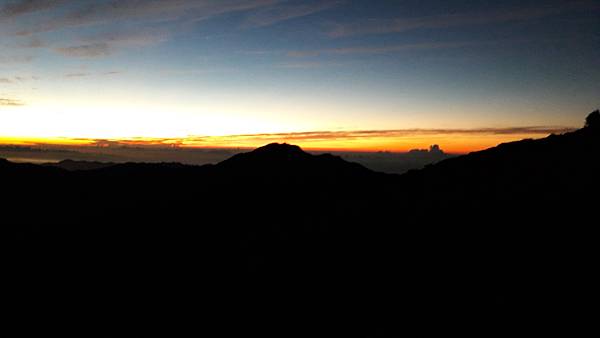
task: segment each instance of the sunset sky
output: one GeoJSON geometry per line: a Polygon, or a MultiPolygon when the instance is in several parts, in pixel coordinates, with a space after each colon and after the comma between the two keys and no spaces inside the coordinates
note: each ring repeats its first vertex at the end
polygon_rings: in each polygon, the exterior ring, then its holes
{"type": "Polygon", "coordinates": [[[437,143],[447,150],[460,152],[488,147],[504,141],[541,136],[581,126],[586,115],[600,105],[600,1],[447,1],[402,0],[386,1],[171,0],[0,0],[0,143],[142,143],[215,147],[257,146],[279,140],[317,149],[405,150],[437,143]]]}

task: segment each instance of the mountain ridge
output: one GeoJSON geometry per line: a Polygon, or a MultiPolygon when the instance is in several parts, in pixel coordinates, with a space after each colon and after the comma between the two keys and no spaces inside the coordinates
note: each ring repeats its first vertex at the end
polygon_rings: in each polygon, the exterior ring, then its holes
{"type": "MultiPolygon", "coordinates": [[[[477,335],[505,337],[522,329],[522,323],[532,323],[534,332],[558,330],[538,324],[549,320],[562,324],[570,316],[584,319],[595,292],[596,223],[600,165],[597,127],[588,123],[582,130],[541,139],[514,142],[448,160],[402,175],[378,174],[329,155],[311,155],[292,145],[273,145],[235,157],[220,164],[196,167],[177,164],[123,164],[91,170],[69,171],[57,168],[0,161],[2,183],[0,239],[9,256],[4,271],[10,292],[19,296],[16,306],[27,306],[36,300],[49,298],[49,311],[55,311],[55,304],[76,304],[80,311],[68,320],[84,323],[94,336],[107,337],[120,330],[104,327],[103,314],[119,315],[129,323],[132,316],[161,320],[197,317],[189,309],[190,304],[230,315],[233,307],[253,324],[268,318],[267,331],[276,337],[337,336],[350,337],[399,336],[398,330],[436,336],[453,327],[477,335]],[[326,319],[322,322],[304,320],[307,313],[326,319]],[[343,318],[343,325],[332,321],[332,312],[343,318]],[[257,303],[275,311],[261,313],[257,303]],[[131,299],[131,307],[115,306],[131,299]]],[[[195,320],[186,325],[135,332],[142,336],[187,336],[178,330],[198,330],[195,320]]],[[[573,325],[566,325],[566,333],[573,334],[573,325]]]]}
{"type": "Polygon", "coordinates": [[[249,174],[258,174],[260,173],[282,175],[308,175],[312,176],[331,175],[337,174],[342,175],[365,175],[375,173],[357,163],[345,161],[340,157],[329,154],[313,155],[305,152],[298,145],[290,145],[286,143],[272,143],[246,153],[241,153],[234,156],[215,165],[215,168],[230,173],[234,172],[239,174],[245,171],[249,174]]]}
{"type": "MultiPolygon", "coordinates": [[[[152,163],[132,162],[123,163],[88,161],[79,161],[67,159],[56,163],[47,163],[43,166],[62,168],[70,171],[85,170],[95,170],[118,166],[125,166],[129,167],[138,165],[147,167],[153,165],[160,166],[196,168],[210,166],[230,172],[244,170],[243,166],[248,165],[254,171],[265,169],[270,165],[276,165],[279,170],[290,170],[299,174],[303,173],[298,169],[309,169],[308,172],[314,173],[319,169],[313,167],[320,165],[334,165],[339,169],[346,164],[348,172],[352,171],[365,173],[374,172],[357,163],[347,161],[338,156],[327,153],[316,155],[309,154],[298,146],[285,143],[272,143],[257,148],[251,151],[235,155],[230,158],[212,165],[196,165],[182,164],[175,162],[152,163]],[[301,163],[300,161],[309,161],[310,164],[301,163]],[[293,165],[309,166],[299,168],[293,165]]],[[[548,145],[560,140],[571,139],[584,136],[593,141],[597,132],[594,128],[585,127],[568,133],[556,135],[552,134],[544,138],[536,139],[527,139],[504,143],[493,147],[444,160],[428,165],[424,169],[428,170],[437,165],[445,166],[449,163],[454,163],[474,158],[491,156],[493,154],[501,154],[507,151],[518,150],[528,145],[533,147],[543,145],[548,145]]],[[[422,169],[413,169],[403,175],[411,176],[422,169]]],[[[5,159],[0,159],[3,164],[13,163],[5,159]]]]}

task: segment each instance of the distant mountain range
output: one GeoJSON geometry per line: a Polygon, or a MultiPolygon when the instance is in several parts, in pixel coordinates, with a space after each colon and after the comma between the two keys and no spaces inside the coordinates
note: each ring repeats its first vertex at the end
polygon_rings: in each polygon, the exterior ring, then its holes
{"type": "Polygon", "coordinates": [[[277,337],[438,335],[453,332],[503,337],[529,327],[539,333],[549,331],[574,333],[583,326],[573,326],[570,319],[589,316],[586,305],[593,304],[595,285],[596,232],[600,163],[600,132],[594,111],[583,129],[538,140],[518,141],[446,160],[402,175],[382,174],[329,154],[311,155],[294,145],[272,144],[232,157],[215,165],[193,166],[172,163],[154,164],[132,163],[120,164],[68,161],[47,165],[20,164],[0,160],[3,247],[8,250],[4,273],[15,302],[11,302],[12,313],[29,313],[34,308],[48,315],[35,326],[24,326],[23,336],[60,331],[63,335],[106,336],[182,336],[207,334],[207,326],[217,330],[222,337],[253,333],[277,337]],[[68,322],[56,320],[50,315],[58,305],[68,307],[68,322]]]}

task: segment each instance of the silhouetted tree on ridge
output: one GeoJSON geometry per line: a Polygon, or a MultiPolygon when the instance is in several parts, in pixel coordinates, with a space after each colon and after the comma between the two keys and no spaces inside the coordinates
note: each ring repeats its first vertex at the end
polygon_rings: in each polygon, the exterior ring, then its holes
{"type": "Polygon", "coordinates": [[[595,110],[586,117],[585,127],[588,128],[599,128],[600,126],[600,110],[595,110]]]}

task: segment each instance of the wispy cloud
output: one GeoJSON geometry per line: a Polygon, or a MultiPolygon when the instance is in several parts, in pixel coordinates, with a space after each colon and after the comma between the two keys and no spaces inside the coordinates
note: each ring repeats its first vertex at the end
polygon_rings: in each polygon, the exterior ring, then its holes
{"type": "Polygon", "coordinates": [[[55,51],[66,56],[75,57],[84,57],[84,58],[109,56],[115,52],[123,49],[149,46],[158,44],[167,40],[171,36],[169,30],[162,28],[143,27],[134,31],[122,30],[112,30],[81,37],[76,45],[72,46],[55,48],[55,51]]]}
{"type": "Polygon", "coordinates": [[[38,33],[62,30],[70,30],[92,26],[103,30],[88,36],[79,36],[68,44],[63,41],[62,46],[48,46],[53,50],[65,56],[87,58],[108,56],[124,48],[146,47],[161,43],[180,33],[194,23],[232,12],[248,12],[240,26],[247,28],[270,26],[287,20],[302,17],[333,8],[341,4],[340,0],[315,1],[311,3],[274,0],[177,0],[170,1],[158,0],[104,0],[100,1],[84,0],[16,0],[0,8],[5,17],[15,17],[45,10],[49,11],[26,26],[20,25],[18,21],[13,21],[11,30],[15,35],[29,38],[21,43],[20,47],[33,48],[48,47],[46,42],[41,40],[38,33]]]}
{"type": "Polygon", "coordinates": [[[287,52],[287,56],[292,57],[299,57],[297,58],[304,57],[315,57],[327,52],[327,51],[332,49],[323,49],[321,50],[305,50],[291,51],[287,52]]]}
{"type": "Polygon", "coordinates": [[[276,68],[301,69],[309,69],[320,68],[324,66],[324,63],[317,61],[309,61],[307,62],[288,62],[282,63],[277,65],[276,68]]]}
{"type": "Polygon", "coordinates": [[[11,18],[39,11],[51,9],[55,8],[63,4],[68,2],[68,0],[17,0],[0,7],[0,18],[11,18]]]}
{"type": "Polygon", "coordinates": [[[243,26],[247,28],[260,27],[273,25],[285,21],[296,18],[304,17],[316,13],[333,8],[343,3],[340,1],[321,1],[316,3],[306,4],[285,4],[263,8],[248,15],[243,26]]]}
{"type": "Polygon", "coordinates": [[[85,72],[76,72],[63,74],[65,78],[79,78],[93,76],[106,76],[115,75],[123,73],[122,71],[117,71],[97,72],[87,72],[83,71],[85,72]]]}
{"type": "Polygon", "coordinates": [[[41,48],[46,46],[46,43],[38,37],[37,36],[33,36],[26,41],[20,44],[19,47],[26,48],[41,48]]]}
{"type": "MultiPolygon", "coordinates": [[[[30,0],[28,1],[17,1],[3,7],[4,16],[14,17],[43,10],[53,10],[37,18],[33,23],[26,26],[20,25],[18,21],[12,21],[7,31],[22,37],[29,37],[28,41],[21,42],[20,47],[36,48],[45,47],[46,43],[37,36],[41,33],[94,26],[102,31],[93,35],[82,36],[75,32],[76,39],[67,44],[63,41],[63,46],[50,46],[53,50],[65,56],[90,58],[107,56],[124,48],[144,47],[154,45],[168,40],[174,35],[180,33],[193,23],[231,12],[256,10],[279,4],[281,0],[175,0],[171,1],[157,0],[105,0],[101,1],[83,0],[71,0],[49,1],[30,0]]],[[[287,13],[281,12],[272,13],[264,17],[265,20],[275,22],[299,15],[307,15],[308,8],[303,14],[297,9],[287,13]]],[[[313,11],[318,9],[309,8],[313,11]]]]}
{"type": "Polygon", "coordinates": [[[168,40],[171,34],[168,29],[160,28],[144,27],[134,31],[116,30],[109,31],[82,38],[82,41],[89,43],[102,44],[107,44],[114,47],[139,47],[157,44],[168,40]]]}
{"type": "Polygon", "coordinates": [[[392,33],[399,33],[417,29],[434,29],[500,23],[531,20],[545,17],[562,13],[566,11],[579,10],[595,10],[600,8],[599,3],[592,1],[574,1],[556,6],[541,6],[533,8],[521,8],[510,10],[444,15],[410,18],[382,19],[376,19],[362,20],[357,22],[341,24],[337,24],[333,29],[328,32],[328,36],[336,38],[360,35],[392,33]]]}
{"type": "Polygon", "coordinates": [[[32,61],[33,60],[33,56],[26,55],[24,56],[4,56],[0,55],[0,64],[4,64],[23,63],[28,63],[32,61]]]}
{"type": "Polygon", "coordinates": [[[182,19],[196,21],[231,12],[254,9],[278,3],[278,0],[208,0],[204,1],[190,0],[175,0],[171,1],[157,0],[114,0],[97,2],[68,0],[71,9],[61,14],[32,27],[20,31],[19,35],[29,35],[34,33],[64,29],[71,27],[97,25],[105,25],[118,22],[162,22],[182,19]]]}
{"type": "Polygon", "coordinates": [[[148,138],[102,139],[90,139],[80,138],[71,140],[80,142],[83,144],[106,147],[138,146],[147,147],[252,147],[274,142],[284,142],[306,144],[333,144],[351,141],[390,140],[401,143],[403,139],[423,138],[427,140],[436,137],[472,136],[479,137],[487,135],[505,136],[507,140],[512,136],[524,137],[545,136],[553,133],[559,134],[571,131],[576,128],[556,126],[526,126],[524,127],[490,128],[466,129],[410,129],[376,130],[334,131],[313,131],[303,132],[250,134],[219,136],[192,136],[184,138],[148,138]]]}
{"type": "Polygon", "coordinates": [[[457,48],[480,44],[484,44],[486,42],[470,42],[438,42],[426,43],[404,44],[400,44],[385,46],[359,46],[335,48],[316,50],[294,51],[287,52],[287,56],[296,58],[307,57],[313,57],[325,54],[337,54],[341,55],[346,54],[379,54],[417,50],[429,50],[453,48],[457,48]]]}
{"type": "Polygon", "coordinates": [[[67,78],[77,78],[90,76],[93,74],[89,73],[80,72],[78,73],[70,73],[63,75],[67,78]]]}
{"type": "Polygon", "coordinates": [[[24,106],[25,104],[24,102],[19,100],[8,98],[0,98],[0,106],[7,106],[11,107],[20,106],[24,106]]]}
{"type": "MultiPolygon", "coordinates": [[[[503,43],[519,43],[528,42],[531,40],[517,39],[509,40],[483,41],[465,41],[443,42],[428,42],[404,44],[398,44],[378,46],[363,46],[365,45],[309,50],[303,50],[281,51],[275,50],[241,51],[240,53],[253,56],[272,55],[284,55],[291,58],[310,58],[328,54],[332,55],[371,54],[383,54],[407,51],[424,50],[431,50],[457,48],[473,46],[492,45],[503,43]]],[[[287,62],[279,64],[278,67],[289,68],[312,68],[327,65],[323,62],[315,62],[287,62]]],[[[341,63],[335,63],[336,66],[341,63]]]]}
{"type": "Polygon", "coordinates": [[[78,57],[91,58],[104,56],[111,55],[112,51],[108,43],[95,43],[91,44],[83,45],[57,48],[54,50],[63,55],[71,57],[78,57]]]}
{"type": "Polygon", "coordinates": [[[7,84],[17,83],[22,82],[33,80],[38,80],[38,77],[34,76],[15,76],[13,77],[4,77],[0,78],[0,83],[7,84]]]}
{"type": "Polygon", "coordinates": [[[239,139],[248,139],[267,142],[276,140],[297,141],[343,140],[386,137],[405,137],[418,135],[421,136],[444,135],[523,135],[546,135],[554,133],[558,134],[574,130],[573,128],[557,126],[525,126],[523,127],[493,128],[461,129],[404,129],[382,130],[329,131],[318,131],[283,133],[275,133],[255,134],[235,135],[219,137],[193,137],[188,139],[197,141],[208,140],[215,138],[221,138],[234,140],[239,139]]]}

